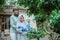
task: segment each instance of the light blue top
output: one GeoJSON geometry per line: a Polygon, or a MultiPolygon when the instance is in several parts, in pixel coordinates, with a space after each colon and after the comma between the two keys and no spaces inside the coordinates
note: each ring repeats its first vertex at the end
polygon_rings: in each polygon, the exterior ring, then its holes
{"type": "Polygon", "coordinates": [[[10,17],[10,32],[14,33],[13,32],[15,33],[16,31],[17,24],[18,18],[19,17],[17,17],[13,15],[10,17]]]}
{"type": "Polygon", "coordinates": [[[17,24],[18,28],[19,29],[23,32],[26,32],[32,30],[32,26],[31,28],[30,24],[26,24],[27,23],[23,22],[24,23],[26,27],[26,28],[20,24],[17,24]],[[27,29],[28,29],[28,30],[27,31],[27,29]]]}

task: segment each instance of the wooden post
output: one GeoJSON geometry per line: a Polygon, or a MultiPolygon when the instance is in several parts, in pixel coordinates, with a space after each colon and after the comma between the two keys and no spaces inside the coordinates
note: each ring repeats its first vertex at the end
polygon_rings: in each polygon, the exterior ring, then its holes
{"type": "Polygon", "coordinates": [[[7,29],[9,29],[9,17],[6,17],[6,24],[7,22],[6,26],[7,24],[7,29]]]}
{"type": "Polygon", "coordinates": [[[1,16],[0,18],[0,31],[1,33],[2,22],[1,16]]]}

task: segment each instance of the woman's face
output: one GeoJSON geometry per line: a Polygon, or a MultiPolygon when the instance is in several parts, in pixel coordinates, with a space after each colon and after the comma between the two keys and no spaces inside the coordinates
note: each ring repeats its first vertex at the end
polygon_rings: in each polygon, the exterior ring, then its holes
{"type": "Polygon", "coordinates": [[[24,21],[24,17],[20,17],[20,21],[23,22],[24,21]]]}

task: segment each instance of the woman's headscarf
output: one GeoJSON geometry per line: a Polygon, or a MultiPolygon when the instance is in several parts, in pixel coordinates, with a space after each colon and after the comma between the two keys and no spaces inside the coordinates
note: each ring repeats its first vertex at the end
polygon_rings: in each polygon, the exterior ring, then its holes
{"type": "Polygon", "coordinates": [[[26,26],[28,23],[25,18],[26,16],[21,14],[21,15],[19,15],[17,24],[18,22],[20,24],[21,23],[20,18],[22,15],[24,17],[24,21],[23,22],[26,26]]]}
{"type": "Polygon", "coordinates": [[[25,27],[27,26],[29,29],[33,29],[32,28],[30,25],[30,23],[29,25],[25,18],[27,16],[21,15],[20,15],[18,19],[18,25],[25,27]],[[24,22],[22,23],[21,24],[20,17],[23,16],[24,18],[24,22]]]}
{"type": "Polygon", "coordinates": [[[18,18],[18,21],[20,21],[20,17],[23,16],[25,21],[26,21],[26,16],[22,14],[20,14],[18,18]]]}

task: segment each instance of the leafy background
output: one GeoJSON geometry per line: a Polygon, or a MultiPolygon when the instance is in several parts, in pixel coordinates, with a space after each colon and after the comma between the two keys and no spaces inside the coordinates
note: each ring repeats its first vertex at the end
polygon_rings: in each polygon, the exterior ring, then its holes
{"type": "MultiPolygon", "coordinates": [[[[38,29],[40,27],[40,28],[43,27],[42,29],[44,29],[45,30],[44,27],[47,28],[46,31],[48,30],[50,32],[51,29],[52,27],[53,32],[59,33],[60,34],[59,30],[60,31],[60,25],[59,25],[60,24],[60,14],[59,11],[60,11],[60,0],[19,0],[19,2],[18,2],[21,6],[28,7],[28,11],[27,11],[29,15],[34,14],[35,15],[35,20],[36,20],[38,29]],[[46,20],[46,25],[44,26],[46,20]],[[41,25],[41,24],[43,24],[41,25]],[[52,26],[50,27],[50,26],[52,26]],[[47,26],[46,25],[47,25],[47,26]],[[50,29],[50,30],[49,29],[50,29]]],[[[43,33],[42,34],[43,34],[43,33]]],[[[39,35],[39,34],[38,35],[39,35]]]]}
{"type": "MultiPolygon", "coordinates": [[[[36,20],[38,29],[39,28],[43,27],[42,29],[43,29],[43,31],[49,31],[50,32],[51,29],[53,30],[53,32],[56,32],[56,33],[60,34],[59,30],[60,31],[60,25],[59,25],[60,24],[60,0],[18,0],[18,2],[15,2],[13,4],[18,3],[19,4],[19,6],[23,6],[29,8],[27,9],[27,14],[30,15],[34,14],[35,15],[35,20],[36,20]],[[45,27],[45,29],[44,28],[45,27]],[[48,29],[48,28],[50,28],[48,29]],[[46,23],[45,23],[46,22],[46,23]],[[44,24],[45,24],[45,25],[44,24]],[[50,27],[51,26],[51,27],[50,27]],[[47,29],[46,28],[47,28],[47,29]],[[46,30],[45,30],[46,29],[46,30]],[[50,30],[49,29],[50,29],[50,30]]],[[[4,10],[4,7],[3,7],[6,1],[6,0],[0,0],[0,11],[3,11],[4,10]]],[[[40,34],[34,35],[36,36],[40,34]]],[[[35,33],[38,33],[35,31],[35,33]]],[[[28,33],[30,33],[29,31],[28,33]]],[[[44,34],[43,33],[41,35],[44,34]]],[[[41,31],[42,31],[42,30],[41,31]]],[[[31,36],[32,36],[32,35],[31,36]]]]}

